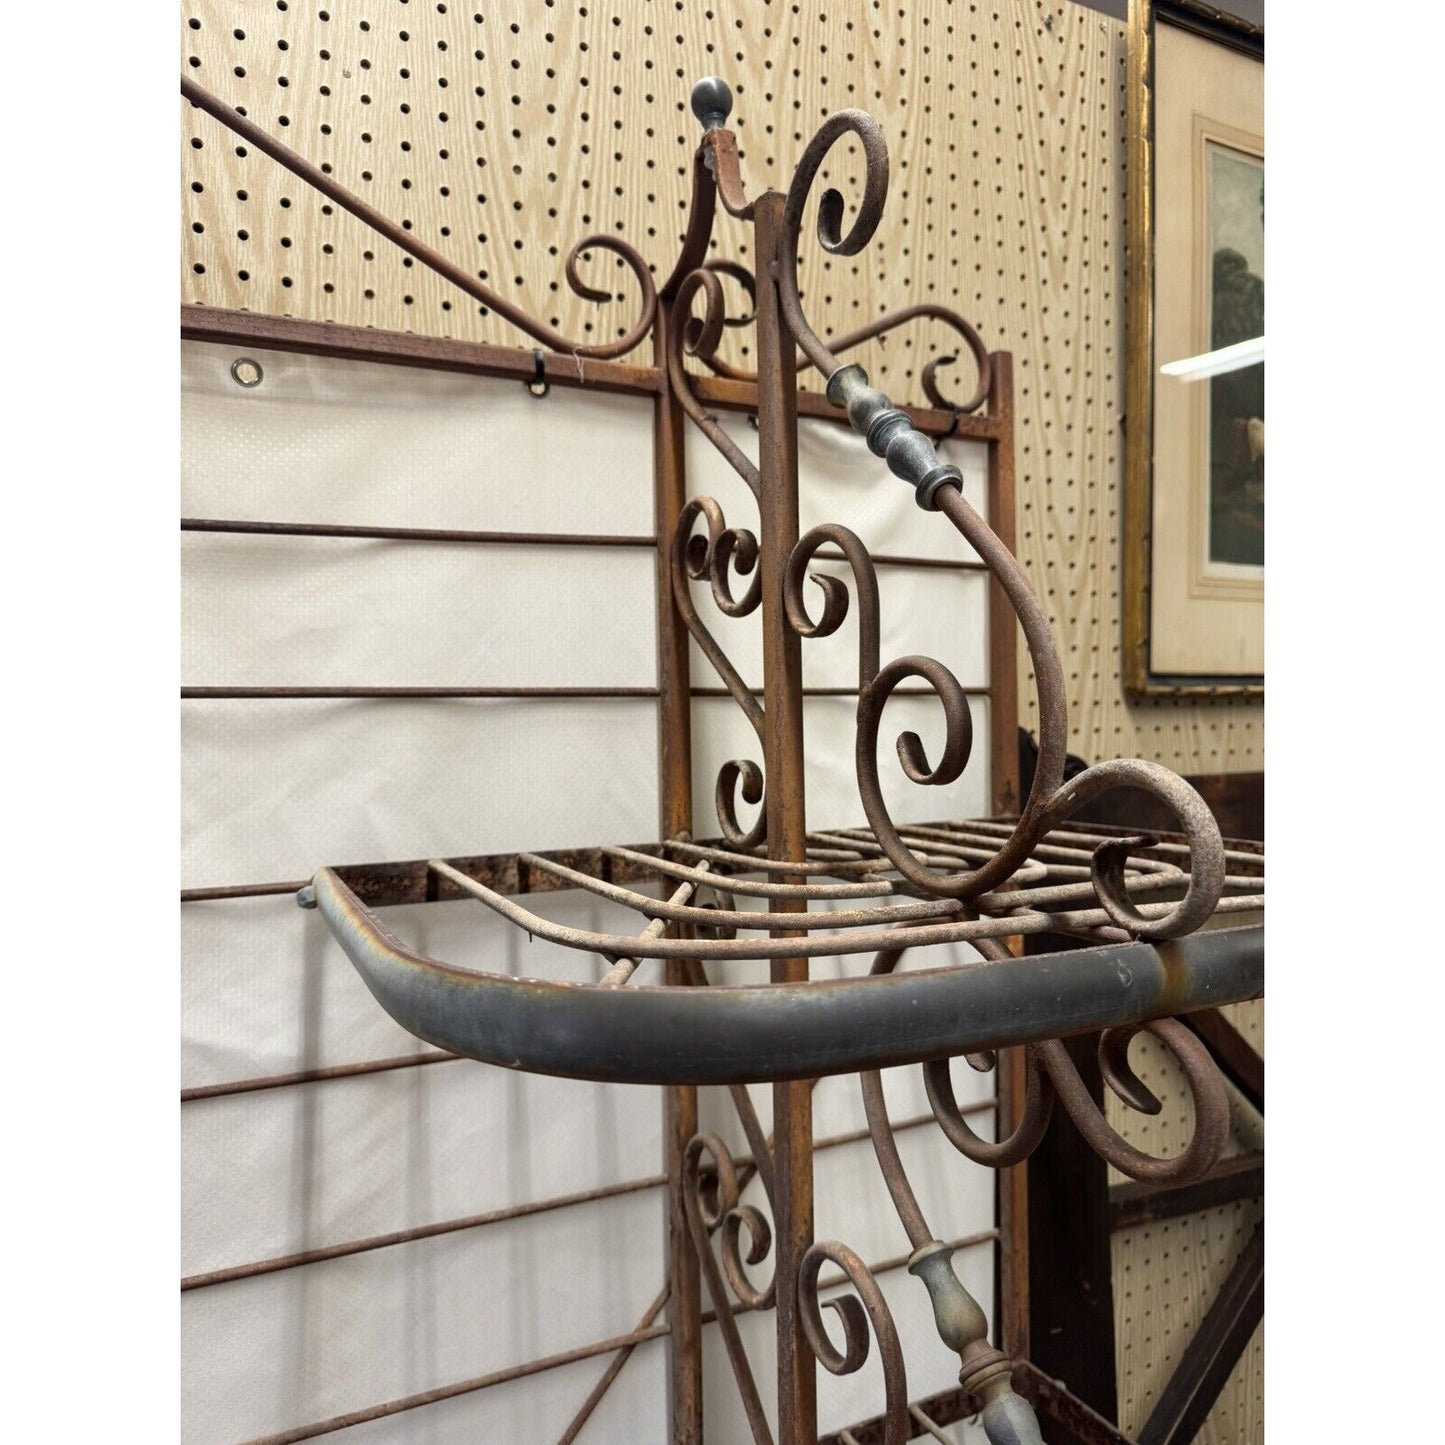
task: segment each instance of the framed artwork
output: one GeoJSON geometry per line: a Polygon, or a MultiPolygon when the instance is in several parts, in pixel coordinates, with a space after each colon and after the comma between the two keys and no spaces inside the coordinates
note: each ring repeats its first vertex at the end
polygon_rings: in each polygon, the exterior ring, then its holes
{"type": "Polygon", "coordinates": [[[1136,696],[1262,694],[1264,679],[1264,222],[1263,31],[1202,5],[1130,0],[1128,30],[1124,559],[1124,669],[1126,689],[1136,696]]]}

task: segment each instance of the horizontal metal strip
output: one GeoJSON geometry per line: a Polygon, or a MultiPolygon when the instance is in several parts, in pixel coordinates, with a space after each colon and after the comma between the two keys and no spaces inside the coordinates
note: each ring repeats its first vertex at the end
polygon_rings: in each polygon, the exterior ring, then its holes
{"type": "Polygon", "coordinates": [[[490,700],[529,699],[574,701],[578,700],[655,699],[660,695],[658,687],[581,687],[509,686],[483,687],[449,686],[322,686],[265,687],[187,686],[180,689],[181,700],[255,700],[270,701],[303,700],[403,700],[458,699],[490,700]]]}
{"type": "MultiPolygon", "coordinates": [[[[508,347],[186,304],[180,306],[181,339],[242,346],[255,346],[278,351],[496,377],[528,384],[537,378],[533,349],[508,347]]],[[[542,376],[551,385],[652,396],[664,388],[658,367],[583,358],[542,349],[542,376]]],[[[917,429],[931,436],[990,441],[1007,438],[1009,419],[975,415],[954,416],[952,412],[897,403],[917,429]]],[[[727,410],[757,412],[756,383],[693,375],[688,381],[700,401],[727,410]]],[[[799,416],[850,427],[847,415],[818,392],[797,391],[799,416]]]]}
{"type": "Polygon", "coordinates": [[[463,1056],[447,1051],[433,1051],[287,1073],[180,1089],[181,1104],[272,1089],[400,1070],[456,1060],[463,1056]]]}
{"type": "MultiPolygon", "coordinates": [[[[871,561],[877,565],[911,568],[974,572],[988,572],[988,568],[984,562],[963,558],[926,557],[913,555],[869,553],[871,561]]],[[[815,561],[842,562],[847,561],[841,552],[819,550],[814,555],[815,561]]]]}
{"type": "MultiPolygon", "coordinates": [[[[614,548],[656,548],[658,538],[639,534],[588,534],[511,532],[457,529],[410,528],[389,526],[226,519],[181,518],[180,530],[184,532],[235,535],[280,536],[327,539],[379,540],[426,543],[614,548]]],[[[870,555],[874,564],[894,567],[973,572],[988,572],[984,562],[968,559],[879,553],[870,555]]],[[[814,559],[829,562],[846,562],[842,552],[819,550],[814,559]]]]}
{"type": "MultiPolygon", "coordinates": [[[[803,697],[848,697],[857,698],[859,689],[855,686],[806,686],[801,689],[803,697]]],[[[912,686],[900,685],[891,690],[889,697],[926,697],[937,698],[938,694],[934,689],[923,685],[912,686]]],[[[720,698],[733,696],[726,687],[719,686],[695,686],[690,689],[692,697],[720,698]]],[[[963,694],[971,696],[989,696],[992,689],[985,685],[960,687],[963,694]]],[[[759,688],[748,689],[760,697],[763,691],[759,688]]]]}
{"type": "MultiPolygon", "coordinates": [[[[184,1292],[388,1248],[471,1229],[660,1187],[666,1183],[665,1174],[636,1178],[589,1190],[550,1197],[514,1206],[305,1251],[182,1277],[180,1291],[184,1292]]],[[[865,1127],[814,1141],[814,1153],[869,1139],[869,1131],[865,1127]]],[[[895,1135],[936,1121],[933,1114],[916,1116],[892,1125],[895,1135]]],[[[996,1107],[996,1099],[990,1098],[966,1106],[959,1111],[965,1116],[990,1111],[996,1107]]],[[[733,1164],[739,1172],[751,1168],[754,1162],[751,1155],[734,1155],[733,1164]]]]}
{"type": "MultiPolygon", "coordinates": [[[[564,687],[372,686],[319,686],[185,686],[180,689],[181,700],[213,701],[232,700],[353,700],[376,699],[395,700],[462,699],[485,700],[531,699],[559,700],[654,699],[661,695],[657,687],[564,687]]],[[[801,689],[804,697],[857,697],[858,688],[845,686],[814,686],[801,689]]],[[[903,686],[894,688],[890,696],[936,697],[938,693],[926,686],[903,686]]],[[[726,687],[692,687],[691,696],[705,698],[731,697],[726,687]]],[[[968,696],[989,696],[991,689],[986,686],[970,686],[960,689],[968,696]]]]}
{"type": "Polygon", "coordinates": [[[515,532],[395,527],[389,526],[193,518],[181,518],[180,530],[184,532],[219,534],[369,540],[428,543],[615,548],[654,548],[658,543],[656,537],[630,534],[586,534],[515,532]]]}

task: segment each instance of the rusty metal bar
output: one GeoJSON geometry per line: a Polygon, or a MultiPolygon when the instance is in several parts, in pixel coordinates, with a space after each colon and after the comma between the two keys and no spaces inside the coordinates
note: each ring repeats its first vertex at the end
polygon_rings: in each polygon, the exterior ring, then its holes
{"type": "Polygon", "coordinates": [[[609,344],[580,345],[527,314],[482,284],[474,275],[419,240],[416,235],[339,184],[333,178],[183,73],[180,84],[183,97],[387,240],[546,347],[565,352],[581,372],[583,359],[610,359],[633,350],[652,330],[657,296],[645,263],[632,246],[611,236],[593,235],[576,244],[566,260],[566,276],[574,292],[591,300],[611,299],[580,281],[574,266],[579,255],[590,249],[610,251],[625,262],[643,291],[644,303],[640,317],[620,340],[609,344]]]}
{"type": "MultiPolygon", "coordinates": [[[[957,420],[951,411],[925,407],[901,407],[921,433],[940,438],[951,436],[961,440],[987,441],[1001,433],[1001,424],[997,418],[987,415],[958,415],[957,420]]],[[[721,377],[697,376],[691,379],[692,390],[698,401],[723,410],[754,412],[758,409],[758,388],[754,383],[721,377]]],[[[847,424],[847,419],[821,393],[797,390],[795,394],[797,414],[808,419],[847,424]]]]}
{"type": "MultiPolygon", "coordinates": [[[[370,906],[377,907],[459,899],[466,895],[431,870],[428,859],[342,866],[334,870],[350,890],[370,906]]],[[[446,860],[472,878],[512,895],[554,891],[558,885],[550,876],[522,865],[516,852],[455,858],[446,860]]],[[[607,858],[600,848],[539,851],[535,856],[558,860],[620,882],[648,880],[652,873],[607,858]]],[[[180,890],[182,904],[294,894],[308,885],[306,880],[291,882],[270,882],[180,890]]],[[[662,846],[657,842],[630,845],[638,852],[662,846]]]]}
{"type": "Polygon", "coordinates": [[[1203,1041],[1224,1075],[1240,1092],[1253,1109],[1263,1117],[1264,1111],[1264,1060],[1232,1023],[1217,1010],[1205,1010],[1188,1018],[1187,1024],[1203,1041]]]}
{"type": "Polygon", "coordinates": [[[655,548],[658,540],[653,536],[613,534],[543,533],[402,527],[226,519],[181,518],[181,532],[234,535],[278,536],[356,540],[379,540],[412,543],[424,543],[605,548],[655,548]]]}
{"type": "MultiPolygon", "coordinates": [[[[433,699],[523,700],[528,699],[567,701],[586,700],[652,700],[662,696],[658,687],[416,686],[183,686],[180,691],[181,700],[252,700],[271,701],[369,699],[410,700],[433,699]]],[[[856,688],[812,686],[801,688],[802,697],[856,697],[856,688]]],[[[699,687],[691,690],[692,697],[729,697],[726,688],[699,687]]],[[[903,687],[894,690],[894,696],[935,696],[930,689],[903,687]]],[[[988,687],[971,687],[963,690],[971,695],[989,695],[988,687]]]]}
{"type": "MultiPolygon", "coordinates": [[[[1017,739],[1018,715],[1017,622],[1002,583],[991,572],[988,590],[988,646],[991,699],[989,718],[992,811],[1011,816],[1020,809],[1019,762],[1017,739]]],[[[1012,355],[1006,352],[993,353],[989,412],[1000,428],[988,447],[988,524],[1009,553],[1015,550],[1014,403],[1012,355]]]]}
{"type": "MultiPolygon", "coordinates": [[[[181,305],[180,332],[182,340],[255,347],[330,358],[399,365],[530,382],[536,378],[533,350],[456,340],[195,305],[181,305]]],[[[666,385],[658,368],[589,358],[580,374],[574,356],[563,352],[544,352],[544,378],[550,385],[655,397],[666,385]]],[[[926,434],[987,441],[997,431],[998,423],[988,416],[961,416],[955,432],[953,412],[925,407],[902,406],[918,430],[926,434]]],[[[755,383],[696,376],[692,386],[700,401],[725,410],[753,413],[758,409],[755,383]]],[[[847,427],[849,421],[817,393],[798,392],[799,411],[810,419],[847,427]]]]}
{"type": "Polygon", "coordinates": [[[231,1082],[182,1088],[180,1098],[181,1104],[272,1089],[369,1075],[458,1060],[463,1056],[447,1051],[435,1051],[298,1071],[231,1082]]]}
{"type": "Polygon", "coordinates": [[[394,700],[449,699],[574,701],[581,700],[654,700],[660,695],[656,687],[434,686],[187,686],[180,689],[181,700],[260,700],[264,701],[385,699],[394,700]]]}
{"type": "MultiPolygon", "coordinates": [[[[477,1391],[608,1353],[631,1348],[668,1334],[668,1325],[654,1325],[462,1381],[245,1442],[245,1445],[289,1445],[477,1391]]],[[[950,1242],[955,1249],[995,1240],[998,1231],[988,1230],[950,1242]]],[[[900,1256],[869,1266],[875,1275],[906,1266],[908,1256],[900,1256]]],[[[836,1275],[819,1280],[820,1290],[844,1284],[846,1276],[836,1275]]],[[[747,1312],[742,1305],[734,1313],[747,1312]]]]}
{"type": "MultiPolygon", "coordinates": [[[[533,350],[233,310],[184,304],[180,308],[180,339],[247,348],[252,347],[340,360],[352,360],[498,378],[526,384],[536,380],[536,363],[533,350]]],[[[552,386],[655,397],[661,384],[656,368],[609,360],[589,359],[580,371],[574,356],[561,352],[543,352],[543,379],[552,386]]]]}
{"type": "MultiPolygon", "coordinates": [[[[784,242],[783,195],[769,191],[755,202],[754,227],[758,275],[757,319],[760,509],[768,524],[762,530],[758,566],[761,577],[765,715],[763,734],[768,857],[774,861],[801,862],[806,856],[801,639],[790,623],[783,603],[788,560],[799,539],[797,456],[798,397],[795,352],[784,328],[775,271],[784,242]]],[[[777,1293],[777,1419],[779,1439],[786,1445],[810,1445],[816,1437],[816,1358],[804,1343],[793,1282],[813,1238],[812,1085],[800,1070],[773,1087],[776,1278],[789,1283],[777,1293]]],[[[808,986],[808,958],[784,955],[771,960],[773,985],[808,986]]],[[[770,899],[769,908],[785,927],[771,936],[789,938],[784,916],[806,908],[799,899],[770,899]]]]}
{"type": "Polygon", "coordinates": [[[448,1234],[658,1187],[666,1181],[664,1175],[637,1178],[619,1183],[531,1202],[361,1239],[183,1277],[180,1285],[181,1293],[415,1242],[448,1234]]]}
{"type": "MultiPolygon", "coordinates": [[[[657,629],[659,827],[663,838],[691,833],[692,825],[692,766],[689,640],[672,598],[669,542],[686,502],[685,427],[683,412],[669,382],[666,360],[672,301],[666,294],[658,302],[652,354],[659,386],[653,406],[653,517],[659,541],[653,562],[657,629]]],[[[702,1445],[701,1275],[686,1221],[684,1150],[699,1126],[697,1088],[685,1083],[663,1087],[662,1162],[667,1182],[667,1228],[664,1243],[664,1301],[668,1310],[668,1434],[677,1445],[702,1445]]],[[[686,963],[672,959],[663,963],[663,983],[675,987],[687,985],[686,963]]],[[[618,1356],[590,1399],[599,1399],[631,1353],[630,1348],[618,1356]]],[[[576,1428],[591,1410],[584,1404],[576,1428]]]]}
{"type": "MultiPolygon", "coordinates": [[[[845,697],[857,699],[857,687],[815,685],[799,687],[801,697],[845,697]]],[[[698,685],[691,689],[691,696],[703,698],[724,698],[732,696],[727,688],[713,685],[698,685]]],[[[936,697],[936,693],[928,687],[903,685],[893,689],[892,696],[936,697]]],[[[990,686],[967,686],[961,689],[965,694],[975,696],[989,696],[991,692],[990,686]]],[[[748,687],[756,695],[764,689],[748,687]]]]}
{"type": "MultiPolygon", "coordinates": [[[[617,959],[612,967],[599,983],[598,987],[609,988],[620,987],[628,983],[638,968],[640,959],[629,956],[622,956],[617,959]]],[[[669,902],[674,905],[686,904],[691,900],[697,886],[695,881],[684,881],[671,895],[669,902]]],[[[643,931],[641,938],[646,939],[660,937],[667,928],[667,920],[657,917],[643,931]]]]}
{"type": "MultiPolygon", "coordinates": [[[[377,999],[404,1027],[439,1046],[536,1072],[636,1083],[760,1082],[889,1065],[1123,1025],[1257,996],[1263,989],[1263,927],[1204,932],[1169,943],[1120,942],[1016,961],[882,977],[699,989],[642,987],[620,991],[483,974],[440,966],[404,948],[378,927],[334,873],[322,869],[310,894],[377,999]],[[796,1029],[796,1010],[805,996],[812,1024],[805,1038],[796,1029]],[[569,1026],[556,1027],[564,1009],[569,1026]]],[[[1041,931],[1092,916],[1085,914],[1022,917],[791,939],[652,941],[642,950],[654,956],[735,956],[739,941],[748,956],[785,958],[949,941],[954,937],[1041,931]]],[[[571,943],[618,954],[638,950],[637,938],[562,930],[571,943]]],[[[489,905],[547,938],[558,930],[493,894],[489,905]]]]}
{"type": "MultiPolygon", "coordinates": [[[[917,569],[935,569],[956,572],[976,572],[985,573],[989,570],[983,562],[965,558],[925,557],[913,555],[870,553],[870,558],[875,565],[917,569]]],[[[814,555],[818,561],[837,562],[846,560],[842,553],[820,548],[814,555]]]]}
{"type": "Polygon", "coordinates": [[[245,1445],[294,1445],[300,1441],[314,1438],[536,1374],[664,1336],[668,1333],[667,1325],[655,1325],[459,1382],[251,1440],[245,1445]]]}

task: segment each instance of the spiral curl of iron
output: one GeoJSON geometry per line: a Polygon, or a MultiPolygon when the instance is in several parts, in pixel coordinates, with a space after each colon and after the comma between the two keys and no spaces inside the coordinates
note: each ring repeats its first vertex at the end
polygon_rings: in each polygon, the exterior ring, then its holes
{"type": "MultiPolygon", "coordinates": [[[[720,505],[710,497],[691,498],[680,514],[672,543],[671,576],[674,601],[685,625],[749,720],[760,741],[764,711],[698,614],[691,597],[689,581],[708,580],[716,604],[727,617],[744,617],[756,609],[761,599],[761,574],[757,571],[758,545],[752,532],[728,527],[720,505]],[[734,595],[732,579],[734,571],[751,579],[741,596],[734,595]],[[693,531],[699,517],[706,521],[706,537],[693,531]]],[[[765,781],[761,767],[749,758],[726,761],[718,774],[715,795],[719,824],[729,845],[747,850],[760,844],[766,837],[765,781]],[[760,808],[756,821],[746,828],[737,819],[737,798],[760,808]]]]}
{"type": "Polygon", "coordinates": [[[1190,1029],[1173,1019],[1159,1019],[1146,1024],[1105,1030],[1100,1038],[1098,1057],[1103,1078],[1113,1093],[1131,1110],[1155,1116],[1163,1105],[1133,1071],[1127,1057],[1129,1041],[1142,1030],[1151,1033],[1182,1067],[1194,1104],[1194,1126],[1187,1146],[1174,1158],[1162,1158],[1145,1153],[1129,1143],[1109,1123],[1083,1081],[1064,1044],[1059,1039],[1025,1045],[1026,1089],[1022,1116],[1006,1139],[987,1142],[972,1131],[958,1109],[947,1058],[923,1064],[926,1089],[932,1111],[946,1137],[969,1159],[992,1168],[1015,1165],[1032,1153],[1044,1136],[1056,1098],[1094,1151],[1132,1179],[1162,1183],[1188,1183],[1204,1175],[1217,1160],[1228,1134],[1229,1106],[1223,1082],[1205,1046],[1190,1029]]]}
{"type": "Polygon", "coordinates": [[[685,354],[704,357],[714,369],[730,373],[712,358],[727,325],[740,324],[727,317],[719,266],[702,266],[687,273],[679,284],[669,315],[667,366],[672,389],[684,411],[745,482],[756,497],[761,495],[761,482],[757,468],[714,417],[695,399],[684,363],[685,354]],[[693,314],[694,301],[700,294],[706,306],[702,317],[693,314]]]}
{"type": "Polygon", "coordinates": [[[700,1133],[690,1140],[684,1155],[687,1206],[708,1233],[719,1233],[724,1272],[736,1298],[748,1309],[770,1308],[775,1298],[775,1279],[759,1290],[747,1277],[743,1265],[756,1266],[766,1259],[772,1248],[772,1230],[766,1216],[754,1206],[740,1203],[740,1191],[736,1172],[728,1148],[713,1134],[700,1133]],[[705,1177],[701,1168],[704,1157],[710,1160],[710,1173],[705,1177]],[[746,1255],[743,1246],[743,1235],[747,1236],[746,1255]]]}
{"type": "Polygon", "coordinates": [[[889,1308],[874,1275],[856,1253],[840,1241],[826,1240],[813,1243],[800,1262],[796,1288],[801,1328],[810,1350],[828,1372],[841,1376],[859,1371],[870,1353],[870,1321],[878,1340],[885,1381],[884,1445],[903,1445],[909,1437],[907,1384],[901,1343],[889,1308]],[[819,1276],[825,1261],[839,1266],[856,1292],[819,1302],[819,1276]],[[840,1352],[828,1337],[821,1312],[824,1307],[834,1311],[842,1325],[845,1346],[840,1352]]]}
{"type": "MultiPolygon", "coordinates": [[[[902,733],[896,747],[905,773],[913,782],[937,787],[955,781],[968,761],[973,731],[966,695],[954,675],[939,661],[912,655],[882,667],[861,665],[856,761],[859,788],[867,819],[884,852],[908,881],[932,894],[967,900],[1008,881],[1047,833],[1104,790],[1122,786],[1138,787],[1160,799],[1178,818],[1191,850],[1186,897],[1159,918],[1146,919],[1130,900],[1125,883],[1126,846],[1109,844],[1097,850],[1091,871],[1096,895],[1112,921],[1130,936],[1156,942],[1185,935],[1209,917],[1222,891],[1225,873],[1223,843],[1212,815],[1189,784],[1158,765],[1118,760],[1098,764],[1064,785],[1067,720],[1062,667],[1046,614],[1018,562],[954,485],[944,485],[931,492],[929,506],[944,513],[989,569],[1021,623],[1037,683],[1041,744],[1032,786],[1014,830],[991,860],[975,868],[941,874],[912,852],[888,813],[877,771],[876,744],[884,705],[902,679],[915,676],[929,683],[943,707],[947,736],[937,764],[931,764],[916,733],[902,733]]],[[[837,255],[856,255],[875,234],[887,193],[888,153],[878,123],[861,110],[843,110],[828,118],[806,147],[784,204],[778,284],[782,312],[789,330],[810,361],[828,378],[841,366],[836,355],[818,339],[802,311],[797,284],[798,238],[810,191],[828,152],[848,134],[862,143],[865,165],[864,192],[851,227],[843,233],[843,199],[835,189],[824,191],[818,205],[817,234],[823,249],[837,255]]],[[[812,624],[801,601],[801,575],[816,544],[811,533],[796,548],[789,589],[790,619],[803,636],[820,636],[837,627],[846,608],[836,581],[821,583],[827,597],[822,621],[812,624]]],[[[868,572],[850,552],[856,580],[868,572]]]]}
{"type": "Polygon", "coordinates": [[[614,300],[614,293],[588,284],[579,272],[578,261],[589,251],[604,251],[619,257],[631,272],[641,290],[642,306],[638,318],[624,336],[613,342],[587,345],[567,342],[565,349],[578,356],[606,359],[624,355],[638,346],[651,332],[656,314],[657,298],[655,283],[646,263],[638,251],[625,241],[605,234],[593,234],[580,239],[568,252],[564,266],[565,277],[570,290],[582,299],[601,304],[614,300]]]}

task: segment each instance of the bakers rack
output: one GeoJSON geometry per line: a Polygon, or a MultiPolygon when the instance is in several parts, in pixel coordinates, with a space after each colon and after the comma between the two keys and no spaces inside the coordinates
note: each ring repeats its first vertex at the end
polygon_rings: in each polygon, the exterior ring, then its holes
{"type": "Polygon", "coordinates": [[[472,1059],[540,1073],[665,1086],[669,1187],[670,1432],[681,1442],[701,1439],[701,1285],[709,1296],[755,1439],[774,1439],[734,1318],[738,1308],[776,1311],[778,1438],[789,1445],[816,1440],[816,1362],[835,1375],[859,1370],[877,1339],[886,1394],[871,1436],[895,1444],[915,1433],[898,1330],[872,1272],[844,1242],[813,1239],[811,1083],[824,1074],[858,1073],[873,1146],[943,1341],[960,1356],[959,1380],[994,1444],[1042,1439],[1024,1392],[1038,1399],[1036,1372],[989,1342],[985,1315],[960,1282],[908,1183],[883,1103],[880,1068],[918,1063],[942,1134],[971,1161],[1000,1169],[1027,1158],[1061,1106],[1096,1152],[1134,1179],[1188,1181],[1211,1168],[1227,1136],[1228,1097],[1208,1050],[1173,1016],[1262,994],[1263,927],[1211,927],[1263,909],[1263,855],[1225,846],[1210,810],[1184,780],[1152,762],[1108,760],[1064,781],[1066,724],[1062,668],[1043,612],[1015,558],[963,496],[959,469],[841,353],[921,314],[952,327],[978,367],[974,396],[952,407],[937,388],[938,357],[922,371],[928,399],[960,420],[1000,405],[1008,392],[1008,360],[949,308],[915,305],[827,343],[811,329],[800,299],[796,262],[808,198],[827,155],[847,135],[863,148],[864,194],[845,234],[841,194],[825,190],[817,208],[817,239],[833,255],[858,254],[874,235],[886,198],[889,159],[879,126],[858,109],[831,115],[807,146],[787,192],[745,193],[726,84],[710,77],[691,94],[704,134],[694,158],[690,217],[678,260],[660,287],[626,242],[594,235],[574,246],[565,270],[575,292],[601,301],[575,270],[583,251],[612,250],[631,269],[644,298],[638,321],[616,342],[579,346],[523,314],[183,76],[186,97],[554,351],[578,360],[615,358],[653,337],[659,376],[659,596],[663,839],[650,844],[319,870],[297,899],[320,913],[380,1004],[413,1035],[472,1059]],[[895,824],[879,776],[878,747],[886,703],[910,678],[942,707],[946,741],[934,761],[913,731],[896,738],[898,765],[915,785],[952,784],[970,761],[973,726],[966,692],[942,661],[917,654],[881,661],[878,573],[859,536],[832,522],[798,535],[797,372],[816,367],[832,403],[924,509],[949,521],[991,574],[991,606],[1007,606],[1023,631],[1038,688],[1039,754],[1029,793],[1009,818],[895,824]],[[414,899],[473,898],[533,936],[603,957],[608,967],[593,984],[521,979],[462,968],[413,952],[389,934],[376,908],[414,899]],[[864,827],[809,831],[805,807],[802,648],[835,632],[853,610],[859,635],[855,767],[864,827]],[[1107,1122],[1060,1039],[1098,1030],[1101,1075],[1127,1107],[1155,1113],[1161,1105],[1128,1066],[1128,1041],[1146,1029],[1180,1064],[1194,1101],[1194,1134],[1178,1157],[1160,1160],[1131,1147],[1107,1122]],[[716,782],[717,839],[695,839],[691,824],[685,647],[690,634],[752,727],[757,755],[725,762],[716,782]],[[744,1090],[733,1091],[772,1217],[740,1199],[744,1182],[721,1140],[697,1129],[697,1086],[771,1082],[775,1132],[766,1138],[744,1090]],[[757,529],[732,525],[711,497],[686,498],[679,460],[682,418],[692,421],[743,479],[757,504],[757,529]],[[700,400],[685,358],[755,388],[760,461],[750,461],[700,400]],[[1123,787],[1148,792],[1178,818],[1178,833],[1163,839],[1070,822],[1100,794],[1123,787]],[[635,934],[564,928],[517,897],[577,888],[637,913],[635,934]],[[998,1069],[1006,1133],[994,1142],[975,1135],[955,1099],[948,1062],[962,1053],[976,1069],[998,1069]],[[698,608],[705,597],[727,618],[760,617],[764,670],[761,698],[744,683],[698,608]],[[754,299],[758,371],[744,374],[716,354],[727,323],[721,277],[739,280],[754,299]],[[717,203],[752,229],[756,272],[707,256],[717,203]],[[982,960],[918,972],[894,972],[910,947],[967,942],[982,960]],[[767,982],[712,985],[706,970],[713,961],[767,961],[767,982]],[[1069,935],[1079,948],[1017,958],[1010,941],[1032,934],[1069,935]],[[841,980],[810,980],[811,958],[860,960],[841,980]],[[842,557],[853,581],[808,572],[814,561],[842,557]],[[743,1271],[772,1253],[774,1279],[760,1290],[743,1271]],[[822,1306],[835,1310],[845,1341],[840,1351],[823,1325],[822,1306]],[[819,1289],[845,1280],[854,1293],[823,1301],[819,1289]]]}

